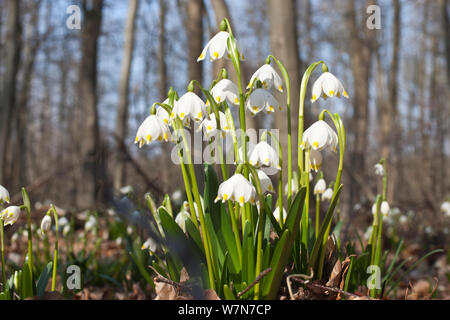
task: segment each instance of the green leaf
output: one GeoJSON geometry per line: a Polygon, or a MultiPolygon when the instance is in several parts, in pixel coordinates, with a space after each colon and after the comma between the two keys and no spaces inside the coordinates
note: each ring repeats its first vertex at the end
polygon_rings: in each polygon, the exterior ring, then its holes
{"type": "Polygon", "coordinates": [[[31,204],[29,196],[25,188],[23,186],[22,191],[23,203],[25,207],[26,207],[28,212],[31,212],[31,204]]]}
{"type": "Polygon", "coordinates": [[[226,300],[236,300],[236,297],[235,296],[228,285],[224,285],[223,287],[224,295],[226,300]]]}
{"type": "Polygon", "coordinates": [[[37,286],[36,284],[37,290],[37,296],[40,297],[45,293],[45,291],[48,281],[51,277],[52,273],[53,262],[49,262],[44,268],[39,277],[37,281],[37,286]]]}
{"type": "Polygon", "coordinates": [[[254,280],[255,262],[255,251],[252,234],[250,222],[248,220],[244,226],[243,242],[242,253],[242,281],[249,283],[254,280]]]}
{"type": "Polygon", "coordinates": [[[22,300],[23,299],[34,296],[33,295],[33,289],[32,278],[31,276],[29,267],[27,263],[24,263],[23,267],[22,268],[21,277],[20,292],[19,294],[22,300]]]}
{"type": "MultiPolygon", "coordinates": [[[[237,274],[241,271],[240,259],[237,248],[235,239],[230,220],[230,217],[222,206],[221,220],[220,229],[218,233],[219,238],[222,237],[224,245],[223,249],[224,251],[228,250],[231,260],[230,260],[232,267],[230,271],[233,273],[237,274]]],[[[232,211],[231,214],[235,214],[232,211]]]]}

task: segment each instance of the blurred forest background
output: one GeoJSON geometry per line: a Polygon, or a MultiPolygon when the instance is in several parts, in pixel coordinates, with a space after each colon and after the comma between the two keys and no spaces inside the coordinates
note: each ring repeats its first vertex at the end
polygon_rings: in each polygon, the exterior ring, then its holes
{"type": "MultiPolygon", "coordinates": [[[[335,75],[341,79],[350,96],[350,103],[344,104],[339,101],[310,103],[310,86],[306,98],[307,127],[324,107],[341,114],[347,130],[347,144],[341,217],[347,221],[362,221],[370,225],[370,209],[379,187],[373,167],[382,157],[387,159],[389,176],[388,199],[392,207],[415,214],[418,232],[433,227],[435,240],[442,244],[448,242],[448,229],[443,231],[444,218],[439,209],[441,202],[450,197],[450,175],[448,166],[450,155],[450,38],[449,1],[402,0],[366,1],[329,0],[325,1],[301,0],[125,0],[121,1],[103,0],[80,1],[72,0],[2,0],[0,7],[0,183],[9,189],[15,201],[20,201],[20,186],[26,186],[34,201],[51,201],[68,211],[108,207],[110,198],[120,194],[120,187],[132,184],[138,196],[150,191],[157,199],[180,188],[182,184],[179,168],[170,161],[170,145],[154,143],[140,150],[133,144],[137,128],[147,115],[153,102],[165,100],[170,85],[182,94],[191,78],[208,84],[221,67],[227,66],[232,80],[235,75],[228,61],[196,63],[196,59],[210,37],[216,33],[222,18],[229,17],[236,37],[246,57],[243,67],[245,83],[271,52],[287,66],[293,90],[293,133],[297,129],[298,90],[303,72],[313,61],[324,60],[335,75]],[[368,30],[366,7],[376,3],[381,9],[381,29],[368,30]],[[78,5],[82,16],[80,29],[69,29],[66,25],[69,5],[78,5]]],[[[276,112],[273,116],[250,118],[248,127],[271,127],[280,129],[282,142],[287,144],[285,114],[276,112]]],[[[337,156],[329,156],[324,167],[326,182],[334,178],[337,156]]],[[[316,71],[313,80],[321,73],[316,71]]]]}

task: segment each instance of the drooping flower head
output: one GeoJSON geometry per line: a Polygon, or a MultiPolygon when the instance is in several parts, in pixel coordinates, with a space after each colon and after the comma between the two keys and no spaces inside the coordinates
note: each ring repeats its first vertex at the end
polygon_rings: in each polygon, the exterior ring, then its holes
{"type": "Polygon", "coordinates": [[[143,250],[147,250],[147,249],[151,251],[151,252],[155,252],[158,246],[158,243],[154,240],[152,238],[148,238],[143,244],[141,248],[143,250]]]}
{"type": "Polygon", "coordinates": [[[321,168],[322,163],[323,159],[321,154],[320,151],[312,149],[310,153],[310,168],[316,172],[321,168]]]}
{"type": "MultiPolygon", "coordinates": [[[[204,130],[206,136],[209,137],[215,135],[217,131],[217,123],[216,118],[214,113],[209,114],[209,119],[205,118],[200,124],[197,130],[197,131],[204,130]]],[[[230,129],[227,119],[224,113],[220,111],[219,110],[220,127],[220,131],[227,133],[230,129]]]]}
{"type": "Polygon", "coordinates": [[[50,216],[49,215],[45,215],[41,222],[41,231],[43,234],[47,233],[50,229],[51,228],[52,220],[50,216]]]}
{"type": "Polygon", "coordinates": [[[348,95],[344,88],[342,84],[334,75],[329,72],[325,72],[314,82],[312,89],[312,97],[311,102],[315,102],[321,97],[325,99],[329,97],[335,97],[333,96],[339,97],[343,96],[348,98],[348,95]]]}
{"type": "Polygon", "coordinates": [[[331,200],[333,196],[333,189],[329,188],[328,188],[323,192],[322,197],[322,201],[331,201],[331,200]]]}
{"type": "Polygon", "coordinates": [[[301,146],[303,149],[307,148],[311,148],[314,150],[322,150],[328,147],[335,152],[339,141],[337,134],[333,130],[326,122],[322,120],[318,120],[313,124],[303,133],[303,137],[301,146]]]}
{"type": "Polygon", "coordinates": [[[1,185],[0,186],[0,204],[7,203],[9,203],[10,199],[10,196],[8,190],[1,185]]]}
{"type": "Polygon", "coordinates": [[[326,188],[326,183],[324,179],[319,179],[315,185],[313,192],[314,195],[321,194],[323,194],[325,192],[326,188]]]}
{"type": "Polygon", "coordinates": [[[262,66],[257,70],[255,72],[252,76],[248,85],[247,88],[250,88],[252,84],[253,83],[257,80],[261,80],[262,86],[266,89],[271,89],[273,86],[277,90],[283,93],[283,89],[282,82],[281,78],[275,70],[270,64],[265,64],[262,66]]]}
{"type": "Polygon", "coordinates": [[[378,163],[377,164],[376,163],[374,167],[375,171],[375,174],[379,176],[383,176],[384,174],[384,168],[382,164],[378,163]]]}
{"type": "MultiPolygon", "coordinates": [[[[261,192],[264,194],[268,192],[274,192],[274,190],[272,182],[269,176],[262,170],[256,170],[260,181],[261,188],[261,192]]],[[[253,182],[253,175],[251,178],[253,182]]]]}
{"type": "Polygon", "coordinates": [[[277,107],[281,112],[282,107],[271,93],[267,90],[260,88],[256,88],[258,89],[253,90],[246,102],[246,106],[247,110],[249,110],[252,115],[255,115],[264,110],[269,114],[274,112],[277,107]]]}
{"type": "MultiPolygon", "coordinates": [[[[277,205],[273,213],[274,216],[277,222],[280,222],[280,217],[281,219],[280,215],[279,206],[277,205]]],[[[283,223],[285,222],[287,215],[287,213],[284,207],[283,207],[282,211],[283,215],[283,223]]]]}
{"type": "Polygon", "coordinates": [[[202,99],[192,92],[188,91],[177,101],[175,103],[170,116],[172,120],[176,115],[183,121],[187,117],[197,122],[201,121],[206,114],[206,106],[202,99]]]}
{"type": "Polygon", "coordinates": [[[263,165],[272,167],[281,170],[281,168],[279,165],[279,158],[277,153],[274,148],[270,146],[267,142],[261,141],[254,147],[249,156],[249,164],[258,168],[263,165]]]}
{"type": "Polygon", "coordinates": [[[218,194],[214,202],[221,200],[224,202],[228,200],[235,201],[239,203],[241,207],[248,202],[254,204],[255,202],[256,191],[254,186],[241,174],[237,173],[227,180],[221,183],[218,190],[218,194]]]}
{"type": "Polygon", "coordinates": [[[191,218],[187,211],[183,210],[179,212],[175,219],[175,221],[181,229],[185,232],[186,232],[186,221],[191,218]]]}
{"type": "Polygon", "coordinates": [[[163,141],[161,140],[167,141],[171,136],[169,127],[163,122],[155,115],[151,115],[146,118],[139,128],[136,136],[135,143],[139,143],[139,148],[141,148],[144,144],[148,144],[152,141],[156,140],[163,141]]]}
{"type": "Polygon", "coordinates": [[[222,79],[211,89],[211,93],[215,100],[219,103],[225,101],[226,101],[230,104],[237,105],[239,105],[239,90],[237,86],[231,81],[227,79],[222,79]]]}
{"type": "MultiPolygon", "coordinates": [[[[390,207],[387,201],[383,201],[380,206],[380,212],[381,212],[383,216],[388,216],[390,211],[390,207]]],[[[375,215],[376,213],[376,203],[374,203],[372,207],[372,214],[375,215]]]]}
{"type": "MultiPolygon", "coordinates": [[[[228,53],[227,45],[227,41],[230,35],[227,31],[220,31],[213,37],[210,40],[206,45],[197,60],[197,61],[201,61],[205,59],[208,51],[209,51],[210,61],[213,61],[222,58],[227,51],[228,53]]],[[[236,43],[239,54],[241,60],[244,60],[244,55],[240,53],[241,51],[236,43]]]]}
{"type": "Polygon", "coordinates": [[[16,206],[10,206],[1,211],[0,215],[0,219],[3,220],[4,225],[12,225],[16,222],[20,215],[21,209],[20,211],[20,207],[16,206]]]}

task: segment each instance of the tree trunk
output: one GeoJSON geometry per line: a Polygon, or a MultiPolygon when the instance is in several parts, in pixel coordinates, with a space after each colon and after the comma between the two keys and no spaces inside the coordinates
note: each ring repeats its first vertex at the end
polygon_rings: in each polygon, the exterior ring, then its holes
{"type": "Polygon", "coordinates": [[[117,190],[121,188],[125,183],[126,169],[126,157],[122,151],[122,143],[125,143],[128,129],[128,111],[129,89],[129,85],[134,46],[135,31],[137,10],[138,10],[138,0],[129,0],[129,10],[126,24],[123,57],[120,77],[119,90],[119,102],[117,112],[115,135],[116,133],[119,144],[116,148],[116,166],[114,174],[114,188],[117,190]]]}
{"type": "Polygon", "coordinates": [[[81,29],[81,60],[79,74],[79,101],[78,108],[83,111],[81,118],[80,129],[79,133],[81,136],[81,173],[77,188],[81,188],[78,194],[77,205],[83,208],[93,208],[103,200],[101,194],[105,176],[104,159],[102,155],[102,147],[100,139],[97,103],[97,73],[98,41],[101,30],[103,0],[95,0],[89,1],[85,0],[82,2],[83,20],[83,25],[81,29]]]}

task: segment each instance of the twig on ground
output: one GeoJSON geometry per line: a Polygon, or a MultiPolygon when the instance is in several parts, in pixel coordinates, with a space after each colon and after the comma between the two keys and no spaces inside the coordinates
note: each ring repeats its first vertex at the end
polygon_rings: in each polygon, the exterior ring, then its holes
{"type": "Polygon", "coordinates": [[[269,268],[261,272],[251,284],[241,292],[237,294],[237,296],[235,297],[239,298],[247,292],[253,287],[265,276],[271,271],[272,271],[272,268],[269,268]]]}

